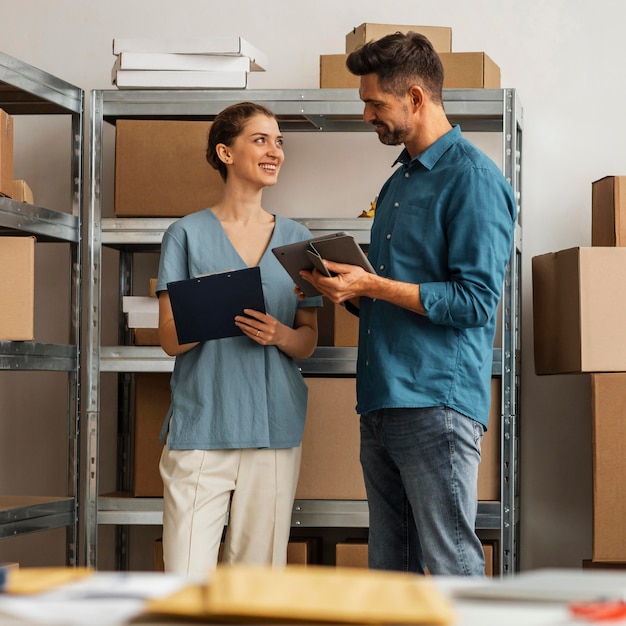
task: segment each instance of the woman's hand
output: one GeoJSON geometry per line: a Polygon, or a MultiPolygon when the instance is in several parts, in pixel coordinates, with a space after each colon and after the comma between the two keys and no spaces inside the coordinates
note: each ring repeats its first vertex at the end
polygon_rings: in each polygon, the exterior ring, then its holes
{"type": "Polygon", "coordinates": [[[248,338],[263,346],[274,345],[290,357],[300,359],[309,357],[313,352],[317,343],[317,309],[308,307],[302,307],[296,310],[293,329],[283,324],[271,315],[250,309],[244,309],[244,315],[235,316],[235,323],[248,338]]]}
{"type": "Polygon", "coordinates": [[[260,345],[278,345],[287,327],[279,322],[271,315],[250,309],[244,309],[244,315],[235,316],[235,324],[248,337],[260,345]]]}

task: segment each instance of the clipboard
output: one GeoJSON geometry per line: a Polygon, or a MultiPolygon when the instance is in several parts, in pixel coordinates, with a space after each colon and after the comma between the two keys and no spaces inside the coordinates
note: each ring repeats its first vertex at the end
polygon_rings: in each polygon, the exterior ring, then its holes
{"type": "Polygon", "coordinates": [[[243,332],[234,324],[234,317],[242,314],[245,307],[266,313],[260,270],[259,266],[237,270],[231,270],[167,283],[167,287],[175,323],[179,343],[182,344],[231,337],[242,336],[243,332]]]}
{"type": "Polygon", "coordinates": [[[299,271],[304,269],[309,270],[316,269],[328,276],[332,276],[323,264],[322,259],[359,266],[371,273],[375,272],[363,251],[354,238],[346,232],[338,232],[318,237],[277,247],[271,250],[289,274],[294,282],[307,298],[321,294],[314,286],[299,275],[299,271]]]}

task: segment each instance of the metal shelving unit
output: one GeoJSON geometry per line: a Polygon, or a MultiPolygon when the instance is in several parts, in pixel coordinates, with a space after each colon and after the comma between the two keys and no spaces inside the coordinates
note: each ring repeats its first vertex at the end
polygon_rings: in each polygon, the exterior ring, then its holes
{"type": "MultiPolygon", "coordinates": [[[[164,232],[173,219],[164,218],[102,219],[103,127],[121,118],[210,120],[226,106],[244,99],[263,103],[278,115],[282,132],[372,132],[372,127],[362,122],[362,104],[355,89],[328,90],[272,90],[214,91],[96,90],[91,93],[91,180],[89,210],[89,291],[86,369],[88,442],[87,496],[85,506],[85,543],[87,564],[97,565],[97,531],[99,525],[162,524],[162,500],[158,498],[134,498],[125,493],[100,495],[98,489],[98,447],[100,412],[100,375],[104,372],[171,372],[174,361],[158,347],[100,346],[101,297],[100,278],[103,246],[120,252],[120,295],[129,295],[132,278],[132,257],[135,252],[157,252],[164,232]]],[[[493,374],[502,378],[501,419],[501,498],[499,502],[480,502],[476,528],[497,532],[500,548],[499,562],[502,575],[518,570],[517,551],[519,540],[519,440],[518,433],[519,403],[521,224],[520,218],[506,274],[502,311],[502,347],[494,349],[493,374]]],[[[461,125],[464,132],[499,132],[502,137],[502,169],[514,190],[521,208],[521,160],[522,108],[514,89],[491,90],[444,90],[444,103],[450,121],[461,125]]],[[[357,501],[300,501],[295,502],[292,518],[292,527],[335,527],[368,528],[367,502],[357,501]]],[[[356,348],[319,347],[311,358],[300,364],[304,375],[355,376],[356,348]]],[[[368,244],[371,222],[361,219],[300,219],[315,236],[338,230],[350,231],[361,244],[368,244]]]]}
{"type": "Polygon", "coordinates": [[[0,341],[0,370],[66,372],[68,384],[68,473],[66,494],[56,497],[0,496],[0,538],[65,527],[67,531],[67,564],[76,565],[78,560],[79,524],[80,445],[79,438],[80,394],[80,359],[82,278],[81,273],[81,250],[83,147],[84,90],[0,52],[0,107],[12,116],[33,115],[62,115],[71,117],[71,193],[65,213],[0,197],[0,236],[26,234],[35,236],[38,242],[52,242],[70,245],[70,266],[68,270],[70,285],[71,312],[68,345],[61,345],[33,342],[0,341]]]}

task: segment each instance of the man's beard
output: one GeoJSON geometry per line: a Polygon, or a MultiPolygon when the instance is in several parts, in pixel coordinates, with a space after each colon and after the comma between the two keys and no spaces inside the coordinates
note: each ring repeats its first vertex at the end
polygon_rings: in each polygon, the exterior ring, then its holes
{"type": "Polygon", "coordinates": [[[401,145],[409,134],[409,129],[404,127],[398,128],[392,131],[385,124],[380,124],[375,127],[379,138],[379,141],[385,145],[401,145]]]}

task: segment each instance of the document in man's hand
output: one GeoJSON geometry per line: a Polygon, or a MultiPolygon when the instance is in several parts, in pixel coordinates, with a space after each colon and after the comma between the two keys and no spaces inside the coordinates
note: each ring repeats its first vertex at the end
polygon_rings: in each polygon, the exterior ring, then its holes
{"type": "Polygon", "coordinates": [[[233,270],[167,283],[179,344],[244,335],[234,322],[234,317],[243,314],[244,309],[252,309],[265,313],[265,306],[259,266],[240,270],[233,270]]]}
{"type": "Polygon", "coordinates": [[[301,277],[299,273],[302,269],[310,270],[314,268],[328,276],[331,275],[323,264],[322,259],[359,266],[371,273],[375,273],[364,252],[352,236],[345,232],[339,232],[273,248],[272,252],[287,271],[298,287],[308,298],[321,294],[313,285],[301,277]]]}

